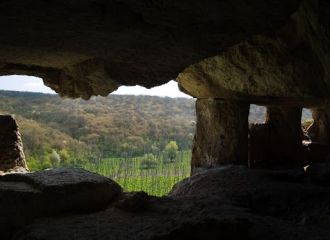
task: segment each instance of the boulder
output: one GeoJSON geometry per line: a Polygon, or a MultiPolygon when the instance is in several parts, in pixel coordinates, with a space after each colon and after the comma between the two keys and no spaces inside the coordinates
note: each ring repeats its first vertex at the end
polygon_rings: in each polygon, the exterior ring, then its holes
{"type": "Polygon", "coordinates": [[[124,196],[126,203],[122,202],[122,197],[102,211],[88,214],[60,216],[56,218],[50,217],[36,220],[33,224],[27,226],[16,236],[18,240],[29,240],[34,239],[51,240],[74,239],[105,240],[109,239],[124,240],[159,240],[182,239],[199,240],[210,239],[239,240],[243,239],[254,240],[277,240],[281,239],[300,240],[313,240],[330,239],[329,223],[330,217],[329,209],[330,193],[330,188],[313,184],[308,181],[309,178],[302,169],[298,169],[275,171],[256,169],[250,169],[240,166],[225,166],[201,171],[177,184],[169,195],[161,198],[149,197],[142,193],[135,193],[124,196]],[[135,206],[143,206],[148,198],[148,207],[133,211],[135,206]]]}
{"type": "Polygon", "coordinates": [[[116,207],[122,210],[132,212],[142,212],[148,209],[150,204],[150,201],[151,197],[146,193],[142,191],[138,192],[130,192],[123,194],[121,199],[115,204],[116,207]]]}
{"type": "Polygon", "coordinates": [[[23,146],[20,133],[16,122],[13,116],[9,115],[0,115],[0,171],[4,172],[11,171],[16,171],[20,172],[28,170],[25,160],[25,156],[23,150],[23,146]]]}
{"type": "Polygon", "coordinates": [[[121,193],[121,187],[111,179],[80,169],[72,168],[74,169],[53,169],[33,173],[19,174],[18,173],[8,174],[0,177],[0,230],[4,237],[8,237],[18,228],[30,223],[36,218],[72,213],[86,213],[103,209],[121,193]]]}

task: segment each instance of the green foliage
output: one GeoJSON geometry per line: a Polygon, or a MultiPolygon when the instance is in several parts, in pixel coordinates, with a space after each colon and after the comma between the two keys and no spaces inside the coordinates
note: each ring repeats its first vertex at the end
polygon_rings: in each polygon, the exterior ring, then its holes
{"type": "Polygon", "coordinates": [[[43,160],[41,162],[41,169],[48,169],[53,167],[51,162],[49,156],[45,156],[43,160]]]}
{"type": "MultiPolygon", "coordinates": [[[[177,181],[188,176],[190,172],[190,153],[195,127],[194,99],[176,99],[146,96],[123,96],[93,97],[89,101],[62,99],[55,95],[4,91],[0,91],[0,114],[16,114],[22,136],[26,156],[30,170],[34,171],[53,167],[70,166],[79,166],[112,178],[120,183],[125,190],[132,191],[142,190],[157,196],[166,194],[177,181]]],[[[251,111],[254,121],[264,117],[264,111],[252,106],[251,111]]]]}
{"type": "Polygon", "coordinates": [[[118,157],[106,158],[94,163],[86,163],[83,167],[88,170],[94,172],[107,176],[113,179],[123,187],[125,191],[144,191],[155,196],[162,196],[168,193],[172,188],[174,184],[190,175],[190,167],[191,151],[179,151],[177,154],[177,159],[175,162],[167,163],[164,161],[165,157],[165,153],[161,153],[153,156],[157,164],[154,168],[139,168],[147,155],[140,157],[118,157]]]}
{"type": "Polygon", "coordinates": [[[71,158],[67,149],[63,149],[59,151],[60,163],[60,165],[65,166],[69,166],[70,164],[70,158],[71,158]]]}
{"type": "Polygon", "coordinates": [[[166,157],[165,161],[170,162],[171,162],[175,161],[178,151],[178,147],[176,142],[175,141],[171,141],[165,146],[164,151],[166,155],[166,157]]]}
{"type": "Polygon", "coordinates": [[[312,119],[306,119],[302,122],[302,126],[304,130],[307,130],[314,122],[314,120],[312,119]]]}
{"type": "Polygon", "coordinates": [[[158,162],[156,160],[155,156],[151,153],[149,154],[145,154],[142,158],[142,159],[140,163],[140,168],[143,169],[151,169],[156,167],[158,162]]]}
{"type": "Polygon", "coordinates": [[[8,113],[17,115],[23,139],[25,150],[28,156],[35,155],[45,150],[49,153],[54,149],[61,157],[60,153],[64,148],[68,153],[65,159],[61,159],[61,164],[79,164],[84,156],[89,161],[94,161],[100,158],[116,156],[140,156],[146,153],[158,154],[165,147],[169,140],[174,140],[181,150],[187,150],[191,148],[192,140],[191,136],[194,132],[195,124],[194,99],[176,99],[146,96],[133,96],[111,95],[107,97],[93,97],[88,101],[80,100],[62,99],[55,95],[4,91],[0,91],[0,113],[8,113]],[[78,149],[74,149],[74,144],[78,149]]]}
{"type": "Polygon", "coordinates": [[[55,151],[57,150],[52,150],[51,154],[49,155],[49,159],[52,167],[56,167],[60,166],[61,160],[60,155],[55,151]]]}

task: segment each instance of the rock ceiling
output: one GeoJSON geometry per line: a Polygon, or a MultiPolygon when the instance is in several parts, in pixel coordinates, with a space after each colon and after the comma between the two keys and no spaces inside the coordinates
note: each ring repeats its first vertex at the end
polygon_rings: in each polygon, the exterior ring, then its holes
{"type": "Polygon", "coordinates": [[[122,85],[139,85],[151,87],[163,84],[172,79],[177,79],[182,90],[198,98],[232,98],[261,102],[275,98],[290,99],[290,101],[324,101],[328,98],[330,91],[329,67],[330,5],[327,0],[271,0],[267,1],[255,0],[206,0],[202,1],[178,0],[143,0],[139,1],[131,0],[33,0],[17,1],[5,0],[0,3],[0,24],[2,31],[0,39],[0,75],[24,74],[42,77],[45,83],[63,96],[88,98],[93,95],[106,95],[122,85]]]}

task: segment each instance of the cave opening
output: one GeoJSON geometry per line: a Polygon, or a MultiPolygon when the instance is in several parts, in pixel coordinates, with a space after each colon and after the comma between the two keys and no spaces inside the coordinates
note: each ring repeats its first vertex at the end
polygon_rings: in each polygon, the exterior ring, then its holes
{"type": "Polygon", "coordinates": [[[249,124],[261,124],[265,123],[266,119],[266,114],[267,108],[264,106],[253,104],[250,105],[249,114],[249,124]]]}
{"type": "Polygon", "coordinates": [[[302,127],[304,134],[308,136],[308,129],[313,125],[314,121],[314,120],[311,109],[307,108],[303,108],[302,112],[301,121],[302,127]]]}
{"type": "MultiPolygon", "coordinates": [[[[21,130],[30,169],[53,169],[21,174],[17,172],[0,176],[0,223],[1,240],[53,239],[128,240],[226,239],[273,240],[283,239],[300,240],[330,239],[330,153],[330,0],[214,1],[89,0],[83,1],[7,0],[1,1],[0,74],[29,74],[42,77],[45,83],[63,97],[78,98],[74,100],[62,98],[55,94],[17,93],[0,91],[0,106],[9,114],[14,114],[21,130]],[[179,84],[181,90],[197,99],[182,100],[149,96],[107,95],[119,87],[138,85],[148,87],[158,86],[174,78],[179,84]],[[311,107],[313,123],[307,130],[311,143],[304,147],[302,143],[302,107],[311,107]],[[265,105],[266,118],[249,126],[249,109],[251,103],[265,105]],[[186,172],[188,178],[177,183],[167,195],[161,198],[158,191],[178,180],[186,172]],[[151,184],[156,192],[146,191],[151,184]],[[103,173],[110,178],[89,171],[103,173]],[[309,167],[302,171],[308,160],[309,167]],[[193,169],[190,175],[190,159],[193,169]]],[[[13,118],[6,115],[0,118],[0,149],[6,143],[7,149],[21,151],[21,138],[13,118]],[[5,134],[4,125],[13,134],[5,134]]],[[[16,164],[22,156],[12,156],[16,164]]],[[[29,87],[21,83],[22,91],[26,91],[29,87]]]]}
{"type": "Polygon", "coordinates": [[[42,79],[37,77],[12,75],[0,77],[1,86],[0,95],[0,115],[15,115],[22,138],[27,165],[30,171],[37,171],[51,168],[80,167],[114,179],[127,191],[144,191],[157,196],[166,194],[176,182],[190,175],[191,146],[195,128],[195,100],[179,91],[176,82],[172,81],[162,86],[148,89],[139,86],[131,87],[121,87],[112,94],[106,97],[92,97],[88,100],[61,98],[52,90],[44,85],[42,79]]]}

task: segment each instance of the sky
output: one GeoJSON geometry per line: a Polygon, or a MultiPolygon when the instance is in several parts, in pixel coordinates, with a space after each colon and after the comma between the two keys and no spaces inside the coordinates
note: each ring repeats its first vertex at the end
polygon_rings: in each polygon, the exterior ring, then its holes
{"type": "MultiPolygon", "coordinates": [[[[4,76],[0,77],[0,89],[3,90],[24,91],[33,92],[50,93],[55,94],[55,92],[48,87],[44,85],[42,79],[40,78],[29,76],[25,76],[14,75],[10,76],[4,76]]],[[[139,86],[128,87],[124,86],[121,87],[116,91],[111,94],[128,95],[147,95],[169,97],[183,97],[188,98],[191,97],[179,91],[178,87],[176,82],[172,80],[167,83],[167,84],[149,89],[139,86]]]]}

